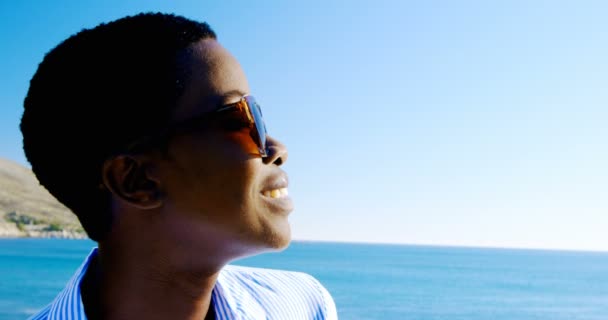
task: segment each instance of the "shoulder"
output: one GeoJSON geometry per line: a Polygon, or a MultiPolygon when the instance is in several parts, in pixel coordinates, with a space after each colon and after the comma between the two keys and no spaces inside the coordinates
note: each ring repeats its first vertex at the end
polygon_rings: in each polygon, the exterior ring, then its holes
{"type": "Polygon", "coordinates": [[[29,320],[46,320],[49,318],[49,314],[51,306],[50,304],[48,305],[37,313],[27,319],[29,320]]]}
{"type": "Polygon", "coordinates": [[[243,291],[247,294],[240,293],[250,297],[260,306],[282,315],[295,314],[307,319],[337,319],[335,304],[327,289],[316,279],[307,273],[271,269],[255,268],[232,265],[228,265],[222,271],[218,280],[230,286],[233,291],[243,291]]]}
{"type": "Polygon", "coordinates": [[[86,319],[79,288],[81,280],[85,273],[91,260],[97,255],[97,248],[93,248],[87,257],[68,282],[65,287],[55,298],[52,302],[36,314],[29,318],[29,320],[65,319],[86,319]]]}

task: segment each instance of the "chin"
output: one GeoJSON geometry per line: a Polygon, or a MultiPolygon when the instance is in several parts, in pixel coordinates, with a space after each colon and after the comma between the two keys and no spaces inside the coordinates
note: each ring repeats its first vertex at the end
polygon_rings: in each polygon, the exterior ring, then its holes
{"type": "Polygon", "coordinates": [[[279,228],[274,228],[271,230],[263,237],[262,244],[264,248],[264,251],[281,251],[287,248],[291,241],[291,229],[288,223],[286,221],[285,224],[280,226],[279,228]]]}
{"type": "Polygon", "coordinates": [[[289,235],[280,239],[277,239],[272,248],[275,250],[280,251],[281,251],[287,248],[291,242],[291,233],[289,233],[289,235]]]}
{"type": "Polygon", "coordinates": [[[287,232],[270,232],[258,237],[255,239],[250,239],[246,240],[246,244],[243,251],[241,251],[239,255],[232,260],[239,259],[257,255],[260,254],[274,252],[279,252],[284,250],[288,247],[291,242],[291,233],[289,229],[287,229],[287,232]]]}

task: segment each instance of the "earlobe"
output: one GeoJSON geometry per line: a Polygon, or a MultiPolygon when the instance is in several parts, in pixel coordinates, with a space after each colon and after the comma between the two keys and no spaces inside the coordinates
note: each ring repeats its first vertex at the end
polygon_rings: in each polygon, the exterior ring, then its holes
{"type": "Polygon", "coordinates": [[[127,155],[119,155],[106,160],[103,165],[102,172],[103,184],[115,197],[132,206],[145,210],[157,208],[162,205],[162,199],[160,189],[160,182],[150,175],[148,162],[144,159],[135,156],[127,155]]]}

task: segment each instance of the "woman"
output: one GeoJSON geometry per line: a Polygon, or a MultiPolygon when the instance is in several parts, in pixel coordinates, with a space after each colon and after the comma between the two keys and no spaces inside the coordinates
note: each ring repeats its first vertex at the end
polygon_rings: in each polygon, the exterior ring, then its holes
{"type": "Polygon", "coordinates": [[[288,179],[281,166],[287,159],[287,150],[279,141],[267,135],[260,108],[251,94],[246,77],[237,60],[221,45],[208,25],[174,15],[146,13],[123,18],[73,35],[48,53],[31,80],[21,124],[26,155],[42,185],[77,215],[89,236],[99,243],[57,298],[32,319],[337,319],[335,305],[327,290],[311,276],[301,273],[230,266],[229,261],[263,252],[284,249],[290,242],[288,216],[293,207],[287,191],[288,179]]]}

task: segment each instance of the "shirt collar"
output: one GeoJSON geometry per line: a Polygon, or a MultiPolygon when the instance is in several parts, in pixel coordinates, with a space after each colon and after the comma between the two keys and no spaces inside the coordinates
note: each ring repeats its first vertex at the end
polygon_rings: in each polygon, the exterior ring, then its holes
{"type": "Polygon", "coordinates": [[[83,263],[79,267],[66,286],[59,294],[52,303],[49,312],[48,320],[61,320],[65,319],[74,320],[85,320],[86,316],[84,310],[84,306],[81,298],[80,283],[91,261],[97,254],[98,248],[93,248],[83,263]]]}
{"type": "MultiPolygon", "coordinates": [[[[74,274],[65,287],[57,296],[51,304],[49,312],[48,320],[87,320],[81,295],[80,284],[91,262],[98,255],[98,248],[94,247],[90,252],[87,257],[74,274]]],[[[230,301],[226,301],[224,295],[224,290],[221,283],[222,274],[221,272],[212,293],[212,304],[215,311],[216,319],[222,319],[226,317],[232,320],[234,315],[231,306],[236,302],[230,301]]]]}

